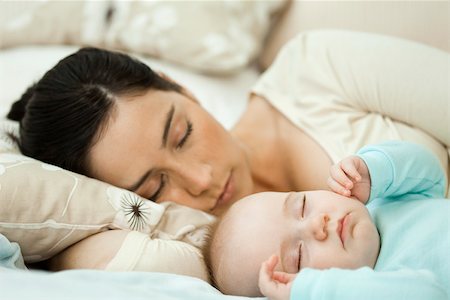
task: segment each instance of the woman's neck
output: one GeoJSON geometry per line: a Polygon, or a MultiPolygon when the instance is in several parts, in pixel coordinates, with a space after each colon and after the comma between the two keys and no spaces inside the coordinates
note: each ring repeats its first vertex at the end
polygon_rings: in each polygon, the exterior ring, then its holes
{"type": "Polygon", "coordinates": [[[253,192],[258,192],[271,190],[280,191],[291,190],[292,181],[289,177],[286,166],[286,158],[282,153],[286,153],[284,148],[285,144],[280,133],[280,126],[277,114],[272,106],[262,98],[256,95],[252,95],[246,110],[238,122],[230,132],[238,141],[241,145],[250,165],[254,185],[253,192]]]}

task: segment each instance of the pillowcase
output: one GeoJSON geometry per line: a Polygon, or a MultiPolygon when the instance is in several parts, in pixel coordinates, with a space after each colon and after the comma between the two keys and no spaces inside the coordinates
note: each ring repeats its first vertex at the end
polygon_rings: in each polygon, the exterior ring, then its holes
{"type": "Polygon", "coordinates": [[[7,47],[27,43],[53,44],[58,43],[73,43],[121,49],[163,58],[204,72],[215,73],[230,73],[248,65],[260,52],[274,15],[286,4],[287,0],[265,1],[222,1],[201,1],[197,2],[169,1],[104,1],[54,2],[56,1],[26,3],[0,2],[0,36],[2,36],[2,46],[7,47]]]}

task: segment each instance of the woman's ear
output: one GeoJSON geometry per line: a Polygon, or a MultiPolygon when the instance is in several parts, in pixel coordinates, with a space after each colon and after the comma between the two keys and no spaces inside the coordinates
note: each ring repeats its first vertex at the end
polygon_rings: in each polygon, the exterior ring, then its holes
{"type": "Polygon", "coordinates": [[[165,79],[166,80],[175,84],[181,87],[181,93],[193,101],[197,103],[199,103],[195,96],[189,89],[177,82],[169,76],[163,72],[161,71],[157,71],[158,75],[165,79]]]}

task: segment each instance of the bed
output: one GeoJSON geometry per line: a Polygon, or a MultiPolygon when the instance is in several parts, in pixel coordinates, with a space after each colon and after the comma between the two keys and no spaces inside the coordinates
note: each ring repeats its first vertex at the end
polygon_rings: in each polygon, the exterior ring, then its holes
{"type": "MultiPolygon", "coordinates": [[[[231,128],[245,108],[249,90],[264,69],[268,67],[284,43],[300,31],[324,28],[339,28],[382,33],[419,41],[449,52],[449,5],[447,1],[404,2],[293,1],[237,2],[217,1],[213,4],[167,3],[160,1],[130,5],[116,0],[112,6],[106,2],[68,3],[1,2],[0,27],[0,113],[3,119],[12,102],[19,98],[25,89],[60,59],[77,50],[81,44],[107,47],[129,52],[154,68],[163,71],[173,78],[185,84],[197,97],[203,106],[227,128],[231,128]],[[194,13],[201,15],[208,26],[197,26],[192,17],[194,13]],[[184,30],[174,30],[177,17],[184,30]],[[108,21],[112,29],[102,36],[108,21]],[[105,17],[107,22],[98,22],[99,16],[105,17]],[[34,34],[37,23],[40,31],[34,34]],[[153,39],[157,45],[150,44],[153,39]]],[[[105,202],[109,210],[102,219],[58,219],[54,203],[61,198],[79,199],[86,195],[74,193],[75,188],[55,189],[53,182],[64,171],[21,158],[4,133],[0,138],[0,175],[10,174],[13,169],[18,171],[11,179],[0,181],[0,296],[5,299],[124,299],[247,299],[223,295],[206,281],[190,276],[157,272],[112,272],[97,270],[73,270],[54,273],[27,269],[26,264],[42,261],[75,242],[96,232],[117,228],[130,229],[117,218],[120,214],[110,202],[105,202]],[[55,225],[63,223],[69,226],[62,229],[55,225]],[[47,178],[45,184],[36,179],[47,178]],[[88,225],[90,230],[78,230],[88,225]],[[43,226],[54,231],[42,231],[43,226]],[[13,193],[17,198],[6,197],[13,193]]],[[[67,174],[68,181],[92,187],[102,184],[67,174]]],[[[2,132],[18,130],[16,124],[2,120],[2,132]]],[[[109,191],[113,188],[102,185],[94,190],[104,189],[109,191]]],[[[86,203],[81,201],[78,206],[87,210],[86,203]]],[[[166,211],[162,208],[160,218],[166,211]]]]}

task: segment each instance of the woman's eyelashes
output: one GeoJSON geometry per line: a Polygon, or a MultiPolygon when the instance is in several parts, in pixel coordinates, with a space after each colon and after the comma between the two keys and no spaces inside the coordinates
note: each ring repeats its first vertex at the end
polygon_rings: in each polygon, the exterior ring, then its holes
{"type": "MultiPolygon", "coordinates": [[[[153,195],[148,198],[150,200],[154,202],[156,202],[161,195],[163,191],[167,181],[166,177],[162,172],[160,176],[160,181],[158,189],[153,195]]],[[[186,129],[183,135],[183,136],[177,144],[176,147],[177,149],[181,148],[185,144],[189,137],[192,133],[193,129],[192,124],[190,121],[186,121],[186,129]]]]}
{"type": "Polygon", "coordinates": [[[178,149],[182,147],[184,145],[191,134],[193,130],[193,126],[191,122],[189,121],[187,121],[186,131],[185,132],[183,136],[178,143],[176,147],[178,149]]]}
{"type": "MultiPolygon", "coordinates": [[[[161,174],[160,177],[160,183],[158,188],[156,192],[150,197],[148,199],[152,201],[156,202],[162,193],[167,181],[165,174],[161,174]]],[[[186,142],[191,134],[193,130],[193,126],[191,122],[187,121],[186,129],[182,137],[175,147],[178,149],[183,147],[183,146],[186,142]]]]}

